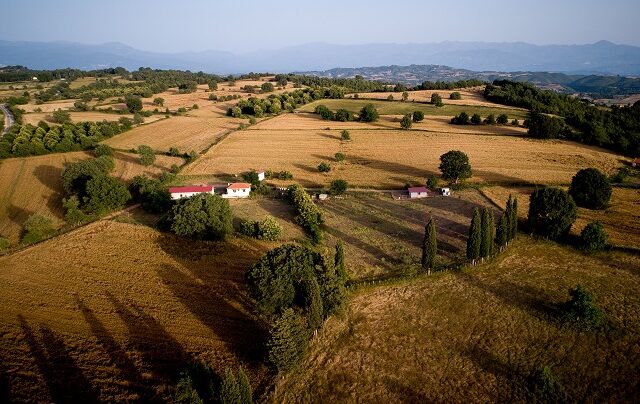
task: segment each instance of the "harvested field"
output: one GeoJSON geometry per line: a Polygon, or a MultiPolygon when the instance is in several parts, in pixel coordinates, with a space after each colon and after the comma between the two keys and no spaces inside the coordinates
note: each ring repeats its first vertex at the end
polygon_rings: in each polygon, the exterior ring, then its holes
{"type": "MultiPolygon", "coordinates": [[[[593,221],[601,222],[609,236],[609,242],[613,245],[640,248],[640,189],[614,188],[612,196],[608,207],[603,210],[592,210],[578,207],[578,217],[571,230],[571,234],[578,235],[587,224],[593,221]]],[[[481,193],[503,208],[510,193],[518,197],[518,211],[521,221],[526,221],[529,207],[529,197],[533,191],[531,187],[513,188],[496,186],[481,189],[481,193]]]]}
{"type": "Polygon", "coordinates": [[[536,370],[548,365],[571,402],[633,402],[640,393],[637,377],[640,364],[640,257],[620,253],[605,253],[590,257],[556,244],[521,237],[506,252],[490,263],[459,271],[442,273],[356,291],[344,319],[331,318],[313,342],[303,364],[279,383],[271,402],[532,402],[531,387],[536,370]],[[569,299],[568,290],[580,282],[594,293],[595,302],[606,313],[607,325],[603,332],[582,332],[563,326],[559,319],[561,303],[569,299]]]}
{"type": "MultiPolygon", "coordinates": [[[[122,117],[133,118],[133,114],[123,114],[107,113],[91,111],[84,112],[69,112],[71,121],[76,122],[91,121],[89,122],[113,121],[117,121],[122,117]]],[[[38,122],[42,120],[47,122],[50,124],[55,124],[52,119],[51,113],[46,113],[28,113],[23,115],[24,123],[28,123],[36,126],[38,122]]],[[[150,123],[163,118],[161,115],[154,115],[144,118],[145,123],[150,123]]]]}
{"type": "MultiPolygon", "coordinates": [[[[444,104],[494,107],[499,106],[495,103],[489,101],[484,98],[483,93],[484,87],[478,87],[480,88],[449,90],[426,90],[408,91],[409,96],[408,99],[409,102],[430,102],[432,94],[437,93],[442,97],[444,104]],[[462,99],[458,100],[452,100],[448,98],[452,92],[460,92],[462,99]]],[[[369,99],[386,100],[389,95],[393,96],[394,100],[399,101],[402,99],[402,92],[373,92],[371,93],[358,93],[360,99],[369,99]]],[[[346,98],[353,98],[354,94],[348,94],[346,98]]],[[[520,109],[507,106],[504,108],[515,109],[520,109]]]]}
{"type": "Polygon", "coordinates": [[[34,110],[38,109],[44,113],[51,113],[56,110],[60,109],[67,110],[73,108],[74,103],[78,100],[72,99],[70,100],[61,100],[39,104],[31,103],[24,105],[18,106],[23,110],[28,113],[34,112],[34,110]]]}
{"type": "MultiPolygon", "coordinates": [[[[89,158],[92,154],[85,152],[73,152],[69,153],[21,158],[6,159],[0,162],[0,236],[6,237],[15,245],[19,240],[23,223],[31,214],[38,213],[53,218],[56,225],[64,224],[64,212],[62,206],[63,192],[60,177],[65,164],[89,158]]],[[[141,166],[138,162],[138,156],[134,154],[117,152],[115,156],[116,167],[111,175],[126,181],[131,180],[134,176],[142,174],[157,176],[169,170],[172,164],[181,164],[183,159],[166,156],[157,156],[155,164],[150,167],[141,166]]]]}
{"type": "Polygon", "coordinates": [[[342,108],[356,114],[367,104],[373,104],[381,115],[402,115],[416,111],[421,111],[427,116],[431,115],[446,116],[451,117],[459,114],[464,111],[470,115],[476,113],[480,114],[484,118],[490,114],[498,115],[503,113],[508,115],[509,119],[517,118],[521,120],[527,116],[528,111],[509,107],[503,107],[498,104],[491,104],[490,106],[476,105],[455,105],[446,103],[443,107],[436,107],[430,104],[395,101],[340,99],[325,99],[306,104],[298,109],[302,112],[313,112],[317,105],[324,105],[333,111],[342,108]]]}
{"type": "Polygon", "coordinates": [[[207,117],[176,116],[148,125],[144,125],[108,139],[104,143],[116,148],[127,149],[135,148],[143,143],[157,150],[167,151],[172,147],[176,147],[182,152],[188,152],[192,150],[199,152],[207,148],[221,136],[229,130],[236,129],[241,121],[235,118],[211,114],[207,117]]]}
{"type": "MultiPolygon", "coordinates": [[[[605,150],[565,141],[545,141],[511,136],[450,133],[433,133],[416,130],[353,130],[350,142],[340,142],[340,130],[304,130],[270,129],[260,130],[261,125],[270,126],[277,119],[257,125],[249,130],[235,132],[210,150],[202,157],[187,167],[181,174],[217,177],[239,174],[251,168],[292,171],[295,181],[309,187],[323,187],[336,178],[346,179],[352,186],[385,189],[398,189],[407,181],[422,185],[428,176],[439,175],[439,157],[450,150],[461,150],[468,154],[474,171],[473,181],[500,183],[567,183],[579,168],[596,167],[610,174],[619,164],[619,156],[605,150]],[[316,168],[321,161],[331,162],[332,170],[328,173],[320,173],[316,168]],[[346,162],[336,163],[333,156],[339,151],[346,154],[346,162]]],[[[286,118],[285,124],[289,126],[292,118],[286,118]]]]}
{"type": "Polygon", "coordinates": [[[173,389],[180,371],[191,361],[206,360],[220,377],[226,367],[244,366],[258,395],[269,376],[261,361],[266,329],[253,314],[253,306],[244,289],[244,273],[272,244],[233,238],[226,242],[204,242],[182,239],[141,226],[110,221],[100,221],[18,253],[0,258],[0,293],[3,297],[0,322],[3,382],[14,401],[61,402],[83,402],[172,401],[173,389]]]}

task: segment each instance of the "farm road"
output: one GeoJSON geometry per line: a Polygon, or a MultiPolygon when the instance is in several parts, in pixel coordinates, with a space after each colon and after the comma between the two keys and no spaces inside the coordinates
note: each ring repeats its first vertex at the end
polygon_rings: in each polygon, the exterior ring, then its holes
{"type": "Polygon", "coordinates": [[[0,104],[0,109],[3,111],[4,115],[4,129],[2,133],[0,133],[0,137],[6,133],[15,122],[13,115],[9,109],[6,104],[0,104]]]}

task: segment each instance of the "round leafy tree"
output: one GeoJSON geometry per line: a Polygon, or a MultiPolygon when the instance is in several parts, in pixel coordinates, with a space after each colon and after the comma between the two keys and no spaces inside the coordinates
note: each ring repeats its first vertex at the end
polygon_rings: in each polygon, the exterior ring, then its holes
{"type": "Polygon", "coordinates": [[[581,169],[573,178],[569,189],[569,193],[572,197],[578,206],[593,209],[603,209],[609,201],[612,193],[612,188],[606,175],[600,171],[594,168],[581,169]]]}
{"type": "Polygon", "coordinates": [[[413,122],[419,122],[424,120],[424,113],[421,111],[414,111],[412,115],[413,122]]]}
{"type": "Polygon", "coordinates": [[[557,239],[567,234],[570,230],[577,216],[577,208],[575,203],[569,194],[562,189],[554,188],[542,188],[534,191],[531,196],[528,217],[528,223],[532,232],[548,237],[552,239],[557,239]]]}
{"type": "Polygon", "coordinates": [[[379,114],[373,104],[366,104],[361,110],[359,115],[359,119],[364,122],[374,122],[378,120],[379,116],[379,114]]]}
{"type": "Polygon", "coordinates": [[[604,249],[607,243],[608,235],[604,230],[602,224],[598,222],[592,222],[587,225],[582,231],[580,236],[580,240],[582,248],[587,251],[595,251],[604,249]]]}
{"type": "Polygon", "coordinates": [[[180,236],[201,239],[222,239],[232,232],[233,228],[232,223],[232,212],[228,201],[216,195],[206,194],[201,194],[179,200],[172,208],[169,212],[167,218],[171,231],[180,236]]]}
{"type": "Polygon", "coordinates": [[[461,180],[471,177],[472,172],[468,157],[463,151],[453,150],[446,153],[440,157],[441,163],[439,167],[442,173],[442,178],[446,180],[451,180],[456,183],[461,180]]]}

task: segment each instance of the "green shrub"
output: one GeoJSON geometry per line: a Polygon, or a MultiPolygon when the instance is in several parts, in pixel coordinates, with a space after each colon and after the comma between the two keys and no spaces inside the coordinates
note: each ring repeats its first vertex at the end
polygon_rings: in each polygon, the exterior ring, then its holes
{"type": "Polygon", "coordinates": [[[401,128],[406,130],[411,128],[412,126],[412,115],[410,114],[405,114],[401,120],[400,124],[401,128]]]}
{"type": "Polygon", "coordinates": [[[361,110],[359,116],[359,120],[363,122],[374,122],[378,120],[379,116],[379,114],[377,110],[374,106],[373,104],[366,104],[361,110]]]}
{"type": "Polygon", "coordinates": [[[180,236],[201,239],[223,239],[232,232],[233,228],[232,223],[232,212],[228,201],[216,195],[208,194],[200,194],[178,200],[168,213],[167,218],[171,231],[180,236]]]}
{"type": "Polygon", "coordinates": [[[139,147],[138,145],[137,153],[139,154],[140,158],[140,163],[144,166],[150,166],[154,164],[156,158],[154,150],[149,146],[145,145],[140,145],[139,147]]]}
{"type": "Polygon", "coordinates": [[[604,314],[597,306],[594,302],[592,294],[583,286],[579,284],[569,292],[571,297],[563,306],[563,316],[565,321],[569,324],[585,330],[590,330],[598,328],[603,324],[605,319],[604,314]]]}
{"type": "Polygon", "coordinates": [[[341,162],[345,160],[345,154],[341,152],[337,152],[334,156],[337,162],[341,162]]]}
{"type": "Polygon", "coordinates": [[[412,115],[412,118],[413,122],[419,122],[424,120],[424,113],[421,111],[414,111],[412,115]]]}
{"type": "Polygon", "coordinates": [[[460,92],[451,92],[449,98],[452,100],[458,100],[462,99],[460,92]]]}
{"type": "Polygon", "coordinates": [[[612,189],[609,180],[605,174],[594,168],[587,168],[579,171],[573,178],[569,189],[569,193],[578,206],[590,209],[601,209],[605,208],[609,201],[612,193],[612,189]]]}
{"type": "Polygon", "coordinates": [[[530,203],[528,215],[528,223],[530,230],[534,233],[553,239],[558,239],[564,235],[568,234],[577,216],[577,208],[575,203],[569,194],[563,190],[558,188],[541,188],[534,191],[530,198],[530,203]]]}
{"type": "Polygon", "coordinates": [[[298,213],[294,220],[308,232],[311,238],[314,243],[319,243],[322,238],[322,232],[320,228],[323,222],[322,213],[313,202],[305,190],[301,186],[296,184],[289,187],[288,191],[290,200],[296,209],[298,213]]]}
{"type": "Polygon", "coordinates": [[[330,193],[334,195],[341,195],[345,193],[348,187],[348,184],[346,180],[340,179],[334,179],[330,184],[330,193]]]}
{"type": "Polygon", "coordinates": [[[104,156],[113,156],[114,153],[112,148],[109,146],[105,144],[100,144],[95,147],[94,151],[94,155],[97,157],[104,156]]]}
{"type": "Polygon", "coordinates": [[[470,120],[469,115],[465,112],[461,112],[459,115],[452,118],[451,121],[452,124],[463,125],[468,125],[470,120]]]}
{"type": "Polygon", "coordinates": [[[471,118],[470,120],[471,124],[478,125],[483,122],[480,115],[476,113],[474,113],[471,118]]]}
{"type": "Polygon", "coordinates": [[[38,214],[33,214],[27,218],[23,225],[23,231],[22,244],[31,244],[45,239],[52,236],[56,231],[54,224],[52,219],[38,214]]]}
{"type": "Polygon", "coordinates": [[[0,251],[10,248],[11,244],[9,240],[3,237],[0,237],[0,251]]]}
{"type": "Polygon", "coordinates": [[[582,231],[580,235],[580,245],[584,250],[589,252],[594,251],[602,250],[606,247],[608,236],[600,222],[592,222],[587,225],[582,231]]]}
{"type": "Polygon", "coordinates": [[[325,162],[321,162],[318,166],[318,170],[321,172],[325,173],[330,171],[331,170],[331,166],[327,163],[325,162]]]}
{"type": "Polygon", "coordinates": [[[342,130],[341,135],[341,140],[343,141],[347,141],[351,140],[350,134],[349,131],[345,129],[346,130],[342,130]]]}
{"type": "Polygon", "coordinates": [[[282,228],[275,218],[268,215],[261,221],[243,220],[240,224],[240,233],[247,236],[262,240],[275,241],[279,239],[282,233],[282,228]]]}
{"type": "Polygon", "coordinates": [[[497,124],[504,125],[508,123],[508,116],[505,114],[500,114],[497,118],[496,120],[497,124]]]}

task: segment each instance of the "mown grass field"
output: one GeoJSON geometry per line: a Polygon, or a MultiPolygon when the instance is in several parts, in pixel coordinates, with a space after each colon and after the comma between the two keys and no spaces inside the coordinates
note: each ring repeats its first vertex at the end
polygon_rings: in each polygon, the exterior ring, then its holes
{"type": "Polygon", "coordinates": [[[385,129],[389,121],[382,121],[382,128],[349,123],[352,141],[346,142],[340,141],[340,124],[311,117],[305,114],[291,114],[265,121],[242,131],[234,132],[181,172],[186,176],[230,177],[254,168],[292,171],[295,181],[309,187],[325,187],[332,179],[341,178],[347,180],[352,186],[385,189],[401,188],[407,181],[416,184],[423,184],[428,176],[439,175],[440,156],[450,150],[462,150],[469,156],[474,175],[471,182],[516,183],[567,183],[580,168],[595,167],[611,174],[619,165],[619,156],[605,150],[567,141],[546,141],[506,135],[520,132],[509,127],[479,126],[465,126],[462,133],[456,126],[428,120],[409,131],[385,129]],[[317,166],[322,161],[331,163],[333,169],[327,174],[318,171],[317,166]],[[338,151],[346,154],[346,161],[338,164],[333,157],[338,151]],[[487,133],[495,129],[493,136],[487,133]],[[331,129],[316,129],[324,126],[331,129]],[[452,132],[445,132],[448,127],[452,132]]]}
{"type": "MultiPolygon", "coordinates": [[[[19,241],[23,223],[31,215],[36,213],[51,217],[58,226],[64,224],[64,211],[62,206],[63,192],[60,177],[65,164],[89,158],[92,154],[85,152],[72,152],[31,157],[6,159],[0,162],[0,237],[7,237],[14,245],[19,241]]],[[[115,156],[115,169],[110,175],[129,182],[135,175],[144,174],[156,176],[169,170],[172,164],[181,164],[183,159],[164,156],[157,156],[156,162],[153,166],[145,167],[139,164],[137,155],[118,152],[115,156]]]]}
{"type": "Polygon", "coordinates": [[[508,115],[510,119],[517,118],[521,120],[526,117],[528,111],[507,107],[503,107],[493,103],[494,106],[476,105],[461,105],[447,104],[447,100],[444,100],[445,106],[437,108],[433,105],[415,102],[411,102],[372,100],[360,100],[347,98],[343,99],[330,99],[320,100],[307,104],[299,109],[303,112],[313,112],[317,105],[324,105],[333,111],[342,108],[357,114],[367,104],[373,104],[380,114],[385,115],[402,115],[416,111],[422,111],[426,115],[431,115],[454,116],[466,111],[470,116],[475,113],[480,114],[483,118],[490,114],[498,115],[504,113],[508,115]]]}
{"type": "MultiPolygon", "coordinates": [[[[408,101],[413,102],[431,102],[431,97],[434,92],[438,94],[442,97],[444,104],[457,105],[482,106],[492,107],[496,107],[497,105],[485,99],[483,95],[484,86],[475,88],[448,90],[424,90],[408,91],[408,101]],[[449,99],[451,93],[459,92],[462,98],[459,100],[453,100],[449,99]]],[[[396,102],[402,100],[402,92],[372,92],[370,93],[358,93],[359,99],[369,99],[386,100],[390,94],[396,102]]],[[[354,98],[355,94],[348,94],[344,98],[354,98]]],[[[510,109],[520,109],[511,107],[504,106],[510,109]]]]}
{"type": "Polygon", "coordinates": [[[265,328],[253,314],[253,307],[244,290],[244,271],[269,248],[270,244],[238,239],[217,243],[188,240],[161,233],[144,226],[108,221],[100,221],[13,255],[0,257],[0,294],[4,297],[0,315],[0,373],[3,397],[9,396],[13,401],[48,402],[81,402],[170,401],[179,372],[191,361],[206,360],[220,376],[227,366],[243,366],[248,373],[255,390],[259,393],[267,379],[267,373],[262,361],[265,328]]]}
{"type": "Polygon", "coordinates": [[[637,256],[605,253],[592,257],[552,243],[532,240],[522,236],[503,255],[489,263],[461,271],[449,272],[358,290],[354,295],[344,318],[332,318],[312,343],[310,351],[301,366],[279,382],[271,402],[524,402],[533,400],[529,390],[534,371],[548,365],[572,402],[633,402],[640,392],[637,381],[640,359],[640,260],[637,256]],[[569,298],[568,290],[580,282],[593,292],[596,302],[607,315],[605,331],[589,333],[563,327],[558,318],[558,306],[569,298]]]}

